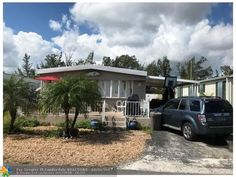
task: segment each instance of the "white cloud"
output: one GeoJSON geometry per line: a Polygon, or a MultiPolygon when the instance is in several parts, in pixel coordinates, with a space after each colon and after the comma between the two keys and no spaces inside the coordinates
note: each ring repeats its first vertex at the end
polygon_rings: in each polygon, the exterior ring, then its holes
{"type": "Polygon", "coordinates": [[[25,32],[21,31],[16,34],[14,34],[11,28],[4,26],[3,32],[4,36],[3,43],[4,49],[3,53],[4,59],[4,70],[7,72],[12,72],[16,70],[16,68],[20,66],[25,53],[26,53],[31,56],[31,63],[32,61],[34,67],[42,61],[44,60],[45,56],[49,54],[58,52],[58,49],[57,49],[53,46],[54,44],[50,42],[43,39],[42,36],[36,33],[32,32],[25,32]]]}
{"type": "Polygon", "coordinates": [[[162,23],[162,16],[164,16],[172,21],[177,22],[175,23],[193,24],[201,20],[204,16],[210,12],[210,4],[178,3],[112,3],[77,3],[71,10],[72,17],[77,23],[82,24],[88,21],[94,26],[99,28],[102,34],[108,36],[114,40],[109,42],[110,45],[116,45],[114,44],[125,45],[144,46],[149,44],[152,40],[152,36],[157,32],[157,30],[162,23]]]}
{"type": "MultiPolygon", "coordinates": [[[[203,3],[119,3],[78,3],[70,10],[73,20],[79,24],[89,23],[100,31],[99,38],[106,39],[106,43],[102,44],[106,51],[110,51],[106,55],[119,53],[119,55],[129,53],[127,54],[136,55],[138,59],[142,62],[148,63],[152,60],[167,55],[170,60],[175,61],[181,61],[193,56],[206,56],[213,67],[217,68],[221,64],[232,64],[232,47],[233,43],[232,38],[232,25],[219,24],[211,27],[206,17],[211,11],[211,6],[215,4],[203,3]],[[221,62],[214,62],[217,58],[221,62]]],[[[91,49],[98,50],[98,48],[93,48],[91,44],[86,43],[85,45],[89,45],[91,49]]]]}
{"type": "Polygon", "coordinates": [[[61,31],[61,25],[58,21],[52,20],[50,18],[49,22],[49,26],[52,30],[57,31],[61,31]]]}
{"type": "Polygon", "coordinates": [[[123,54],[135,55],[142,63],[148,64],[153,60],[166,55],[172,61],[182,61],[188,59],[193,56],[204,56],[209,59],[209,63],[214,69],[223,64],[232,65],[233,57],[233,32],[232,25],[219,24],[214,26],[210,26],[209,22],[205,17],[211,10],[211,5],[205,3],[199,4],[189,3],[163,4],[155,3],[83,3],[77,4],[70,10],[72,16],[66,15],[62,15],[61,21],[57,21],[58,25],[62,33],[54,38],[50,41],[43,40],[39,34],[33,33],[20,32],[14,35],[11,29],[6,27],[4,29],[4,66],[11,64],[18,65],[22,58],[25,52],[29,53],[35,63],[42,61],[46,54],[58,51],[53,45],[57,45],[63,52],[69,53],[74,52],[73,59],[75,60],[87,57],[90,51],[94,51],[95,55],[95,59],[99,64],[104,56],[109,56],[114,58],[123,54]],[[94,29],[99,29],[99,34],[80,34],[78,26],[85,24],[94,29]],[[18,56],[17,60],[11,59],[7,56],[14,56],[18,56]]]}

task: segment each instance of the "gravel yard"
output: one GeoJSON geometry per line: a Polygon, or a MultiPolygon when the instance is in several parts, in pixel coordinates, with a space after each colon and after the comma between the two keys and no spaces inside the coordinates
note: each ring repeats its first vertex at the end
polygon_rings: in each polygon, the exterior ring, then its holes
{"type": "MultiPolygon", "coordinates": [[[[136,159],[143,153],[146,140],[150,139],[150,135],[141,131],[122,131],[112,132],[114,131],[106,132],[93,132],[83,133],[86,131],[83,131],[79,138],[75,139],[51,138],[44,138],[39,135],[28,135],[24,134],[8,135],[4,137],[4,163],[12,165],[26,164],[29,165],[58,165],[93,166],[112,166],[121,164],[121,163],[136,159]]],[[[37,127],[33,128],[36,132],[53,129],[56,127],[37,127]]]]}

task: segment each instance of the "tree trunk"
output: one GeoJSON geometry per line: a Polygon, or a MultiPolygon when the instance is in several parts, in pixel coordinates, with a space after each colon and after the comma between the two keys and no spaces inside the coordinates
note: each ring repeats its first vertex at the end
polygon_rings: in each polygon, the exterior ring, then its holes
{"type": "Polygon", "coordinates": [[[14,124],[16,117],[17,110],[11,110],[10,112],[11,120],[9,129],[9,133],[12,133],[14,129],[14,124]]]}
{"type": "Polygon", "coordinates": [[[77,119],[79,112],[78,108],[75,109],[75,114],[71,127],[71,129],[73,129],[77,120],[77,119]]]}
{"type": "Polygon", "coordinates": [[[69,130],[69,109],[67,110],[68,109],[63,110],[65,111],[65,125],[66,123],[65,132],[65,137],[69,137],[68,138],[70,137],[69,130]]]}

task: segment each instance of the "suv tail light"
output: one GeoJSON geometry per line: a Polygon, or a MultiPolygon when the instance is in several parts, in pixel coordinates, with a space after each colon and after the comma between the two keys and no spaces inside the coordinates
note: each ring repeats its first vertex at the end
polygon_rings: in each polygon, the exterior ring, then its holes
{"type": "Polygon", "coordinates": [[[198,113],[197,118],[200,123],[202,123],[203,126],[206,122],[206,116],[203,114],[199,114],[198,113]]]}

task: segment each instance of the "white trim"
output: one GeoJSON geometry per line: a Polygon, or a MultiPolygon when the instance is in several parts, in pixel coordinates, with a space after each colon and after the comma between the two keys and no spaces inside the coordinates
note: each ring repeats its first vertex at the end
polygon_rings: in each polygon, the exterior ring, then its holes
{"type": "MultiPolygon", "coordinates": [[[[177,82],[192,83],[197,83],[198,85],[199,81],[192,80],[180,79],[179,79],[177,77],[177,82]]],[[[163,80],[164,82],[165,78],[166,77],[154,76],[147,76],[147,79],[154,80],[163,80]]]]}
{"type": "Polygon", "coordinates": [[[229,75],[231,76],[223,76],[212,78],[207,79],[203,80],[200,80],[199,83],[211,81],[215,81],[228,78],[233,78],[233,75],[229,75]]]}
{"type": "Polygon", "coordinates": [[[114,81],[110,80],[110,97],[108,98],[112,98],[112,92],[113,82],[114,81]]]}
{"type": "Polygon", "coordinates": [[[95,65],[89,64],[91,65],[82,65],[74,66],[60,67],[50,68],[40,69],[36,70],[36,73],[39,74],[46,74],[53,73],[68,72],[72,71],[89,70],[95,70],[111,72],[127,74],[132,75],[144,76],[145,77],[147,76],[147,72],[145,71],[136,70],[132,69],[121,68],[106,66],[99,65],[95,65]]]}
{"type": "Polygon", "coordinates": [[[120,98],[120,80],[118,80],[118,98],[120,98]]]}
{"type": "Polygon", "coordinates": [[[134,81],[132,80],[131,84],[132,82],[131,86],[132,84],[132,90],[131,95],[134,94],[134,86],[133,88],[134,84],[134,81]]]}

